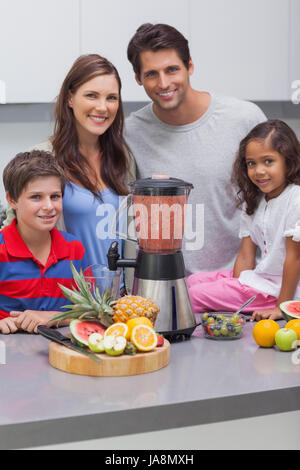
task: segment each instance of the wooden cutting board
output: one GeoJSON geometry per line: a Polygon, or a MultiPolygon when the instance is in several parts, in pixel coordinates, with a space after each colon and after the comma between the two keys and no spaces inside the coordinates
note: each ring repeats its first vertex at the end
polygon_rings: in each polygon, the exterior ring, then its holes
{"type": "Polygon", "coordinates": [[[114,356],[110,356],[106,354],[97,354],[102,360],[101,364],[79,353],[54,342],[50,342],[49,353],[49,363],[55,368],[69,373],[90,376],[125,376],[142,374],[158,370],[168,365],[170,360],[170,344],[165,338],[163,347],[156,348],[152,351],[143,353],[138,353],[133,356],[128,355],[114,356]]]}

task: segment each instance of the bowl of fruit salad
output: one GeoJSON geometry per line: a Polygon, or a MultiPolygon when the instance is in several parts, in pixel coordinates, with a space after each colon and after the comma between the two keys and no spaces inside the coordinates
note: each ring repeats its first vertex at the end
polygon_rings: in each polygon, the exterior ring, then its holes
{"type": "Polygon", "coordinates": [[[201,317],[201,322],[203,330],[205,337],[209,339],[220,340],[227,340],[238,339],[242,337],[243,329],[245,322],[243,315],[232,312],[211,312],[209,313],[204,313],[201,317]]]}

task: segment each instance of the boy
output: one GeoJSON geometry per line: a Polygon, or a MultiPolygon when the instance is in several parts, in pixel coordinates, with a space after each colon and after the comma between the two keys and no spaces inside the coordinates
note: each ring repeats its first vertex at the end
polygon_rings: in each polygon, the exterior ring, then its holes
{"type": "Polygon", "coordinates": [[[85,268],[84,249],[81,243],[68,233],[58,231],[55,226],[62,213],[62,202],[66,181],[64,173],[50,153],[42,151],[35,151],[18,154],[5,168],[3,174],[3,181],[6,192],[7,200],[16,213],[16,217],[11,224],[3,229],[0,233],[0,331],[4,334],[14,333],[18,330],[24,330],[30,333],[37,332],[37,325],[48,324],[49,319],[61,310],[61,306],[68,304],[57,283],[71,287],[73,277],[70,266],[71,260],[77,269],[85,268]]]}

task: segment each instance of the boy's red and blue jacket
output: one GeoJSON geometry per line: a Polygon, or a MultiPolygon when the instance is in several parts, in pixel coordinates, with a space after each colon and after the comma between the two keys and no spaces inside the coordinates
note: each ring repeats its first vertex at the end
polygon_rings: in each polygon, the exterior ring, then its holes
{"type": "Polygon", "coordinates": [[[10,311],[23,311],[27,310],[48,311],[64,311],[61,307],[70,303],[63,295],[58,283],[70,288],[74,285],[71,267],[71,261],[77,270],[87,268],[84,246],[73,235],[53,229],[50,233],[52,238],[51,251],[45,267],[31,253],[17,230],[16,219],[11,223],[0,232],[0,320],[9,316],[10,311]]]}

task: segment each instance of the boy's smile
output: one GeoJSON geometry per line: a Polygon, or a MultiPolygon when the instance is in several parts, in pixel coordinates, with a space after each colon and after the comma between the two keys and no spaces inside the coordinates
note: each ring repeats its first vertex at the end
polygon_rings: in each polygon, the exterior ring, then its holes
{"type": "Polygon", "coordinates": [[[286,169],[285,160],[283,156],[272,148],[268,141],[269,140],[253,140],[248,143],[246,150],[246,161],[248,176],[251,181],[263,192],[266,194],[266,200],[269,200],[280,195],[287,185],[286,178],[286,169]]]}
{"type": "Polygon", "coordinates": [[[8,198],[8,202],[16,212],[16,214],[18,225],[18,230],[24,233],[25,230],[28,235],[31,232],[36,234],[39,232],[48,232],[54,228],[62,212],[62,196],[61,183],[58,177],[54,176],[49,176],[45,177],[39,177],[29,182],[25,189],[22,192],[17,201],[13,201],[8,198]]]}

